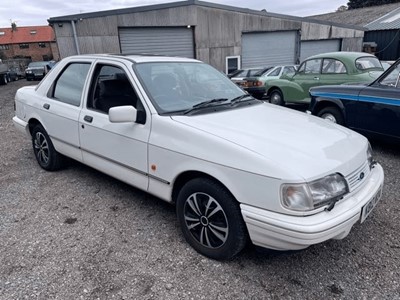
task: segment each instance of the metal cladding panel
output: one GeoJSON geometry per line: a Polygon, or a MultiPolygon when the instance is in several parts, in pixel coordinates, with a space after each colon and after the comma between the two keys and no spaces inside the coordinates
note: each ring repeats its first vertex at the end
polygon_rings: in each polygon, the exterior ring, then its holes
{"type": "Polygon", "coordinates": [[[120,28],[119,31],[120,44],[122,53],[141,53],[156,54],[191,58],[195,58],[194,44],[193,29],[185,27],[165,27],[161,28],[157,27],[158,28],[120,28]]]}
{"type": "Polygon", "coordinates": [[[242,38],[242,68],[254,67],[285,64],[293,64],[295,63],[297,39],[297,31],[277,31],[279,32],[257,33],[243,33],[242,38]]]}
{"type": "Polygon", "coordinates": [[[378,31],[368,31],[365,33],[364,42],[375,42],[377,45],[377,52],[374,54],[381,60],[397,60],[400,56],[400,39],[399,30],[380,30],[378,31]]]}
{"type": "Polygon", "coordinates": [[[341,49],[341,40],[339,39],[330,39],[332,40],[327,40],[307,41],[303,41],[301,42],[300,59],[302,61],[309,57],[314,55],[323,53],[340,51],[341,49]]]}

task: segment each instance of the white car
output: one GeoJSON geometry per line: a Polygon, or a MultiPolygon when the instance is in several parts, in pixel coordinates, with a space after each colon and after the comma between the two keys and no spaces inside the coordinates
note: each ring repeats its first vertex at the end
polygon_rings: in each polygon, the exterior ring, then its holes
{"type": "Polygon", "coordinates": [[[17,128],[32,138],[34,154],[40,166],[49,171],[58,170],[62,165],[65,155],[176,205],[177,215],[184,235],[189,244],[200,253],[214,259],[230,259],[242,250],[249,238],[256,245],[272,249],[287,250],[301,249],[331,239],[341,239],[346,237],[354,224],[365,220],[380,199],[384,178],[383,168],[374,160],[367,139],[355,132],[313,116],[257,100],[248,95],[224,75],[207,64],[192,59],[150,56],[89,55],[69,57],[63,60],[37,85],[20,88],[15,96],[16,112],[13,122],[17,128]]]}

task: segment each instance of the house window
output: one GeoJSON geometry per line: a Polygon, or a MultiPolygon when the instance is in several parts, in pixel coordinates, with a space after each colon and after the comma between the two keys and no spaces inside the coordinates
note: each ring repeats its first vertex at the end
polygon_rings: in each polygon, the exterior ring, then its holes
{"type": "Polygon", "coordinates": [[[227,57],[226,58],[226,74],[229,74],[239,69],[240,69],[240,56],[229,56],[227,57]]]}
{"type": "Polygon", "coordinates": [[[38,44],[40,48],[45,48],[46,46],[47,45],[43,42],[39,42],[38,44]]]}
{"type": "Polygon", "coordinates": [[[25,43],[21,44],[19,44],[20,49],[28,49],[29,48],[29,44],[25,43]]]}
{"type": "Polygon", "coordinates": [[[9,45],[0,45],[0,50],[9,50],[9,45]]]}

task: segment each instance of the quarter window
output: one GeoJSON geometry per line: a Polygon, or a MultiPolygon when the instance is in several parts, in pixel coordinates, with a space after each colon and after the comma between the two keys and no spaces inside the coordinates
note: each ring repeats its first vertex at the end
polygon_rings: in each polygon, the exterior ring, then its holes
{"type": "Polygon", "coordinates": [[[280,72],[281,72],[281,68],[279,68],[281,67],[277,68],[269,74],[267,75],[270,76],[279,76],[280,72]]]}
{"type": "Polygon", "coordinates": [[[81,102],[82,94],[83,89],[90,66],[90,63],[75,63],[68,65],[56,82],[54,89],[54,93],[53,98],[62,102],[76,106],[79,106],[81,102]]]}

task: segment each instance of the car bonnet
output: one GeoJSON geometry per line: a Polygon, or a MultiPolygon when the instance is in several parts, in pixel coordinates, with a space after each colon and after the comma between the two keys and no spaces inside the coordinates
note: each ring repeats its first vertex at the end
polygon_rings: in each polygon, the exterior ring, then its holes
{"type": "MultiPolygon", "coordinates": [[[[274,166],[278,165],[285,170],[295,174],[307,180],[312,180],[325,175],[336,172],[346,175],[350,173],[365,162],[366,157],[367,139],[355,132],[343,127],[304,113],[270,104],[264,104],[214,113],[189,116],[173,116],[172,119],[181,123],[229,142],[235,147],[240,147],[250,155],[257,155],[265,162],[271,162],[274,166]]],[[[238,159],[232,156],[232,164],[238,159]]],[[[264,174],[269,174],[267,169],[264,174]]]]}

